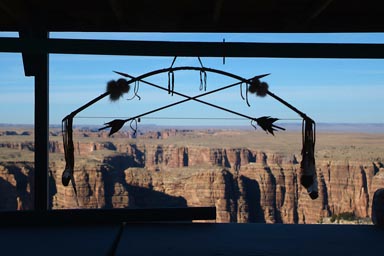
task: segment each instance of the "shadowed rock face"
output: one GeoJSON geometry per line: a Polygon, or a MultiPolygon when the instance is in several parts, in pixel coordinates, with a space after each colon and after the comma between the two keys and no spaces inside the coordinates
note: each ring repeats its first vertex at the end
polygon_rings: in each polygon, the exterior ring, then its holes
{"type": "MultiPolygon", "coordinates": [[[[77,163],[75,173],[79,206],[74,199],[72,187],[63,187],[60,182],[65,163],[61,160],[50,164],[50,190],[52,207],[56,209],[65,208],[110,208],[155,207],[212,206],[217,207],[217,222],[303,223],[316,223],[323,217],[344,212],[352,212],[358,217],[370,217],[373,193],[378,189],[384,187],[384,171],[383,164],[379,162],[337,161],[317,161],[319,188],[319,198],[315,200],[310,199],[306,191],[298,182],[299,164],[295,156],[287,156],[244,148],[213,148],[193,146],[157,145],[145,145],[127,144],[115,145],[108,143],[87,143],[76,145],[76,155],[85,155],[95,150],[106,149],[113,151],[114,155],[106,156],[102,161],[82,162],[77,163]]],[[[32,197],[33,163],[0,163],[0,209],[27,209],[31,207],[32,197]]],[[[59,143],[50,143],[51,152],[61,152],[63,146],[59,143]]]]}
{"type": "Polygon", "coordinates": [[[25,162],[13,162],[9,163],[0,163],[0,210],[30,210],[33,206],[33,199],[32,195],[33,187],[33,181],[34,169],[33,164],[25,162]]]}

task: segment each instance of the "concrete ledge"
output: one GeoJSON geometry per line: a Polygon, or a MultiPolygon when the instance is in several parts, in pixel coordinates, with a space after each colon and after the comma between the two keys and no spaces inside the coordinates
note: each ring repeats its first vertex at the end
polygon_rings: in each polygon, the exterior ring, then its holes
{"type": "Polygon", "coordinates": [[[216,220],[216,207],[187,207],[185,208],[162,208],[140,209],[82,209],[60,210],[38,211],[22,211],[0,212],[0,227],[8,226],[12,227],[21,226],[62,226],[71,225],[76,226],[93,225],[101,225],[120,224],[124,222],[142,222],[165,221],[171,222],[174,221],[181,221],[206,220],[216,220]]]}

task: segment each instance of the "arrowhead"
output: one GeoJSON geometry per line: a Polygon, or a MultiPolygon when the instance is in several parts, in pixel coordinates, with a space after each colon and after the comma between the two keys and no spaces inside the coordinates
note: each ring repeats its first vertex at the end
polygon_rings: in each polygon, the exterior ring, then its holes
{"type": "Polygon", "coordinates": [[[284,128],[277,126],[273,124],[276,121],[280,119],[276,118],[273,118],[269,116],[265,116],[255,119],[258,125],[265,131],[270,134],[274,135],[274,131],[276,131],[278,130],[274,128],[277,128],[282,130],[286,130],[284,128]]]}
{"type": "Polygon", "coordinates": [[[112,121],[104,124],[106,126],[99,129],[100,130],[106,129],[107,128],[111,128],[110,132],[108,136],[110,136],[115,133],[119,131],[124,125],[126,121],[127,120],[118,119],[116,119],[112,121]]]}

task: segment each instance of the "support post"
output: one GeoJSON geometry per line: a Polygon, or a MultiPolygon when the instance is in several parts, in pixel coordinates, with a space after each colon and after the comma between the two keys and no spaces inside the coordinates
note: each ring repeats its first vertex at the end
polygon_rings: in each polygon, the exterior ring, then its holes
{"type": "Polygon", "coordinates": [[[35,186],[35,191],[34,200],[35,210],[47,210],[48,208],[49,195],[48,190],[48,172],[49,152],[48,148],[49,144],[49,54],[39,54],[37,64],[35,76],[35,127],[34,131],[35,133],[35,176],[34,180],[35,186]]]}
{"type": "MultiPolygon", "coordinates": [[[[41,211],[45,211],[49,209],[48,170],[49,152],[48,148],[49,144],[49,55],[47,52],[31,53],[22,52],[25,74],[27,76],[35,76],[34,109],[34,141],[35,145],[34,158],[35,169],[34,180],[34,210],[41,211]]],[[[32,30],[28,31],[19,31],[20,38],[35,39],[48,39],[49,33],[45,31],[37,30],[32,30]]]]}

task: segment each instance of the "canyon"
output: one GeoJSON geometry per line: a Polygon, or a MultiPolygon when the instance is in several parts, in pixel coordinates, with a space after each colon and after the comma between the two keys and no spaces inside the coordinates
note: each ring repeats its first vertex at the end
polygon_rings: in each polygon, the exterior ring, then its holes
{"type": "MultiPolygon", "coordinates": [[[[104,132],[84,131],[78,130],[75,135],[75,176],[77,192],[77,197],[71,186],[65,187],[61,184],[61,176],[65,166],[63,145],[59,133],[52,133],[50,139],[49,183],[50,201],[52,209],[77,208],[137,208],[215,206],[217,211],[216,222],[301,223],[322,223],[326,218],[343,213],[351,213],[358,218],[368,220],[371,216],[372,198],[375,191],[384,187],[384,169],[381,144],[383,135],[379,133],[379,138],[372,148],[363,147],[371,155],[361,156],[362,146],[339,135],[339,142],[332,144],[332,134],[320,135],[330,137],[329,142],[325,138],[319,143],[316,158],[316,164],[319,189],[319,198],[312,200],[305,189],[299,184],[301,154],[300,133],[293,133],[280,138],[286,143],[273,145],[277,140],[263,141],[265,134],[252,135],[260,142],[259,146],[249,143],[249,133],[240,131],[213,131],[167,130],[142,133],[135,140],[130,133],[120,133],[111,139],[104,132]],[[271,146],[262,146],[268,142],[271,146]]],[[[5,210],[32,209],[34,169],[33,161],[20,160],[20,153],[28,159],[28,154],[33,154],[33,142],[23,139],[12,140],[13,135],[1,136],[0,149],[11,151],[13,157],[7,156],[0,161],[0,209],[5,210]]],[[[369,135],[362,135],[365,139],[369,135]]]]}

